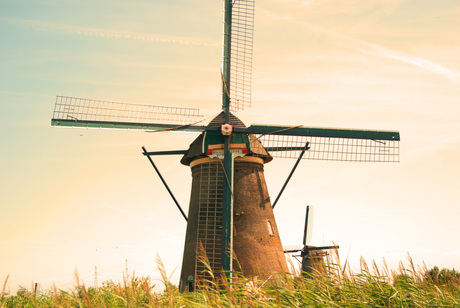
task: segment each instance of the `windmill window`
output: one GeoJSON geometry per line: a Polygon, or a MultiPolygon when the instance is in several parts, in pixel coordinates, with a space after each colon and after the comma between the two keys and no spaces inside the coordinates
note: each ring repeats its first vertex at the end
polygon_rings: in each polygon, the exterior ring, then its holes
{"type": "Polygon", "coordinates": [[[267,221],[268,231],[268,232],[270,236],[274,236],[273,226],[272,225],[270,221],[267,221]]]}

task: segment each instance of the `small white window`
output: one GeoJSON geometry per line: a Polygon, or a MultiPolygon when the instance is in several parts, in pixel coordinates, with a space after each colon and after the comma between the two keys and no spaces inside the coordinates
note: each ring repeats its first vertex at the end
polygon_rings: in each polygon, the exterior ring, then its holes
{"type": "Polygon", "coordinates": [[[272,225],[270,221],[267,221],[268,231],[268,232],[270,236],[274,236],[273,226],[272,225]]]}

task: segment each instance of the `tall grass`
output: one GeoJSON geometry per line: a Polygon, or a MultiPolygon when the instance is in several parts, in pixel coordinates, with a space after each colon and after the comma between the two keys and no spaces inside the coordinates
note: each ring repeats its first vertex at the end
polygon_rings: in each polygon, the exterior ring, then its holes
{"type": "MultiPolygon", "coordinates": [[[[161,281],[164,285],[164,291],[157,293],[153,292],[154,284],[149,277],[125,276],[122,282],[106,281],[100,288],[86,287],[76,275],[74,289],[70,291],[60,290],[55,287],[39,295],[23,287],[14,295],[7,294],[4,286],[0,296],[0,307],[460,307],[460,280],[455,276],[450,280],[436,281],[426,267],[416,267],[409,256],[406,265],[400,264],[399,268],[391,271],[385,263],[380,267],[374,262],[368,264],[361,258],[360,271],[353,273],[347,263],[341,266],[340,262],[329,263],[324,269],[319,269],[309,277],[285,273],[268,282],[246,278],[234,272],[234,278],[230,283],[219,273],[208,273],[211,278],[201,282],[195,292],[180,293],[177,287],[171,283],[160,259],[156,260],[162,277],[161,281]]],[[[300,272],[292,263],[293,271],[300,272]]]]}

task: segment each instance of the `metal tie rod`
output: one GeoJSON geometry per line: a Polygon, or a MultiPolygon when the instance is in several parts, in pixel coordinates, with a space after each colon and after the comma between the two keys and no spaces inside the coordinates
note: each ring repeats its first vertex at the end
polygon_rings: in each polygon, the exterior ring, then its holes
{"type": "Polygon", "coordinates": [[[302,158],[305,152],[305,151],[309,149],[309,142],[308,142],[304,145],[306,146],[302,148],[302,151],[297,160],[294,166],[284,184],[275,201],[272,206],[272,210],[275,207],[283,192],[290,180],[293,174],[302,158]]]}
{"type": "Polygon", "coordinates": [[[145,148],[146,147],[142,147],[144,153],[143,153],[148,159],[154,168],[162,182],[166,188],[176,205],[180,211],[185,220],[188,221],[186,214],[183,211],[178,202],[171,191],[161,174],[160,172],[154,163],[149,154],[145,148]]]}

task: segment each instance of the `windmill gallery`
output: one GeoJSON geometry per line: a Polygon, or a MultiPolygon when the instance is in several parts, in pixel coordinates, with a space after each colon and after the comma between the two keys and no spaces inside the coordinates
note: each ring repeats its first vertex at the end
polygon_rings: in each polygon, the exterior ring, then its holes
{"type": "MultiPolygon", "coordinates": [[[[177,204],[187,222],[187,227],[180,282],[181,291],[193,290],[197,282],[205,278],[205,267],[201,258],[206,258],[213,271],[222,271],[231,279],[231,271],[238,271],[244,275],[266,279],[274,273],[288,272],[284,253],[273,212],[273,206],[270,200],[264,175],[264,165],[276,157],[301,159],[370,162],[397,162],[399,158],[399,132],[392,131],[316,128],[301,126],[252,125],[248,127],[233,114],[251,105],[251,76],[254,17],[254,0],[224,0],[223,62],[221,74],[222,84],[221,112],[206,125],[196,125],[204,120],[198,109],[121,103],[61,96],[57,96],[51,126],[89,127],[149,131],[190,131],[200,133],[188,148],[175,151],[148,151],[143,147],[144,153],[161,176],[151,157],[157,155],[182,155],[181,164],[191,167],[192,183],[188,216],[177,204]]],[[[166,184],[162,179],[169,192],[176,201],[166,184]]]]}

